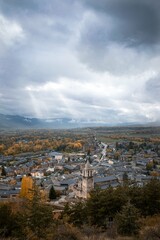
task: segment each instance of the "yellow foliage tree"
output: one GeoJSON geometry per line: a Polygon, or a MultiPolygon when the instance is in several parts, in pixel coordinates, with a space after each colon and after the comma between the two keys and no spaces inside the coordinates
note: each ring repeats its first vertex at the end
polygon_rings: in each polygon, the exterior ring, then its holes
{"type": "Polygon", "coordinates": [[[74,148],[77,149],[81,149],[82,148],[82,144],[79,142],[75,142],[74,144],[74,148]]]}
{"type": "Polygon", "coordinates": [[[0,153],[4,153],[3,152],[5,148],[5,145],[4,144],[0,144],[0,153]]]}
{"type": "Polygon", "coordinates": [[[33,186],[34,188],[33,184],[34,186],[33,180],[31,176],[24,176],[22,179],[21,187],[20,196],[21,197],[26,198],[30,200],[32,199],[33,195],[33,186]]]}

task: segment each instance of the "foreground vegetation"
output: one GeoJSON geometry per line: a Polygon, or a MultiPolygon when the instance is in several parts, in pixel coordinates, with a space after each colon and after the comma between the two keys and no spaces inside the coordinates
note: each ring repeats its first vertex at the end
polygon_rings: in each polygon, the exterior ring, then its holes
{"type": "Polygon", "coordinates": [[[152,179],[148,184],[143,187],[128,187],[127,184],[125,186],[115,189],[111,188],[104,190],[97,189],[91,192],[90,198],[86,201],[78,201],[76,204],[66,205],[63,213],[58,220],[54,219],[52,214],[53,210],[53,207],[42,202],[38,190],[34,190],[33,198],[29,200],[19,199],[19,202],[10,204],[0,204],[0,237],[14,239],[19,239],[23,240],[31,239],[66,240],[97,239],[119,239],[122,235],[124,240],[128,237],[132,237],[132,239],[142,239],[147,240],[151,239],[156,240],[160,238],[160,181],[156,179],[152,179]]]}
{"type": "Polygon", "coordinates": [[[66,205],[64,212],[64,215],[68,221],[79,227],[85,224],[92,226],[96,226],[105,229],[107,229],[112,226],[112,227],[116,228],[118,233],[122,235],[128,235],[130,236],[138,234],[143,224],[142,223],[147,217],[156,216],[160,213],[160,181],[156,179],[152,179],[148,184],[143,187],[135,187],[137,186],[130,187],[126,184],[125,186],[116,188],[116,189],[111,188],[104,190],[97,189],[91,192],[90,198],[85,202],[79,202],[72,206],[66,205]]]}

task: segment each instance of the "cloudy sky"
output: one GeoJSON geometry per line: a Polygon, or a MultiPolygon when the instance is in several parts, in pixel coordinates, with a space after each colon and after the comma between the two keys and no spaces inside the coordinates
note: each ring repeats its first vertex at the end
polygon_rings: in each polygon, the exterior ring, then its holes
{"type": "Polygon", "coordinates": [[[130,122],[151,122],[160,120],[160,4],[160,0],[36,0],[0,0],[0,113],[7,114],[16,114],[30,117],[49,118],[59,118],[64,117],[78,119],[94,120],[107,123],[130,122]]]}

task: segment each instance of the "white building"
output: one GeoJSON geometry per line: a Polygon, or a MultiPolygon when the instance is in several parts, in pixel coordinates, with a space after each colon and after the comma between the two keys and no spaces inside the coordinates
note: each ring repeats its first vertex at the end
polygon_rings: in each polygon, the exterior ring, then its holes
{"type": "Polygon", "coordinates": [[[62,160],[63,156],[63,154],[58,152],[52,151],[54,152],[51,152],[49,153],[49,157],[51,157],[59,162],[60,161],[62,160]]]}

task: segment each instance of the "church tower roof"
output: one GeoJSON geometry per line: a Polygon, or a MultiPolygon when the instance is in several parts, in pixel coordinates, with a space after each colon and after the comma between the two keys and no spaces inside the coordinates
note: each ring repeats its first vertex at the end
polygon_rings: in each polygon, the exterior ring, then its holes
{"type": "Polygon", "coordinates": [[[88,170],[86,169],[91,169],[92,168],[90,164],[89,159],[87,159],[87,161],[85,165],[85,169],[88,170]]]}

